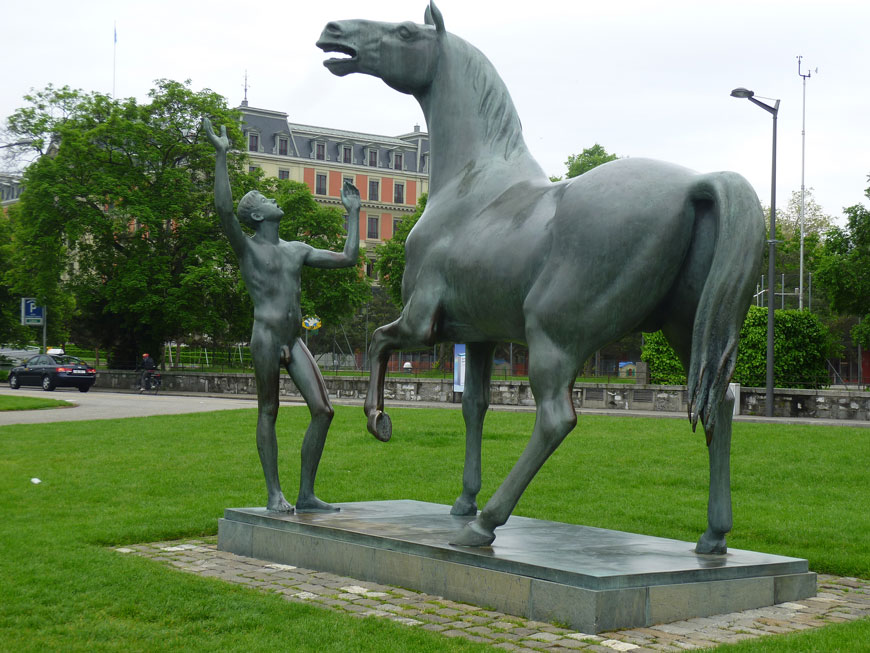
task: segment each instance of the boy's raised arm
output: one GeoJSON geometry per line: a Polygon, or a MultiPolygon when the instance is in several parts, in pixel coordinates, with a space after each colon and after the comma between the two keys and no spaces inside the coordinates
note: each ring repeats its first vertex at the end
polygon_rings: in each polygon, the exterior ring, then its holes
{"type": "Polygon", "coordinates": [[[357,264],[359,253],[359,229],[360,197],[358,189],[349,182],[345,182],[341,192],[342,202],[348,213],[348,226],[346,239],[343,252],[339,253],[328,250],[314,249],[309,251],[305,263],[311,267],[326,268],[332,268],[351,267],[357,264]]]}
{"type": "Polygon", "coordinates": [[[215,135],[209,118],[203,118],[203,124],[208,138],[216,150],[215,187],[215,205],[224,231],[227,236],[234,251],[239,257],[244,250],[246,237],[239,224],[233,210],[233,202],[227,167],[227,152],[229,148],[229,143],[225,126],[221,126],[221,136],[215,135]]]}

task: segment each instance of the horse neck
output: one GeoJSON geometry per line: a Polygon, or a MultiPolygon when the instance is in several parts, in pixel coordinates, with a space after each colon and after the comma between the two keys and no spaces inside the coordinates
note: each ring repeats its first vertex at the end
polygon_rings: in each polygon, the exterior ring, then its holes
{"type": "Polygon", "coordinates": [[[434,80],[425,94],[418,98],[427,121],[430,143],[430,194],[434,194],[463,171],[469,171],[483,166],[497,170],[508,179],[515,176],[525,178],[546,175],[528,151],[514,106],[502,81],[490,63],[476,50],[455,37],[445,43],[434,80]],[[468,55],[480,57],[480,73],[469,74],[468,55]],[[492,110],[482,110],[483,106],[492,110]]]}

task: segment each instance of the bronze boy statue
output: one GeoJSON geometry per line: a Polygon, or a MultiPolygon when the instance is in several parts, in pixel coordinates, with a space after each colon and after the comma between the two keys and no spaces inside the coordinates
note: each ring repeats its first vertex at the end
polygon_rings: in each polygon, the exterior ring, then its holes
{"type": "Polygon", "coordinates": [[[304,265],[320,268],[352,267],[357,263],[359,250],[358,221],[360,206],[359,191],[346,181],[341,193],[342,202],[348,213],[348,231],[343,253],[316,249],[305,243],[282,241],[278,235],[278,227],[284,212],[275,203],[257,191],[248,192],[238,203],[238,220],[235,215],[227,170],[227,154],[229,143],[224,126],[219,137],[214,133],[210,121],[205,117],[203,123],[209,139],[216,151],[215,203],[223,228],[238,259],[243,279],[254,304],[254,323],[250,346],[254,362],[258,400],[257,445],[268,492],[267,510],[291,513],[294,509],[283,496],[279,482],[275,425],[279,403],[279,366],[284,364],[308,406],[312,418],[302,443],[300,487],[296,505],[297,512],[338,510],[317,498],[313,489],[316,473],[333,413],[323,378],[311,354],[299,337],[302,316],[300,306],[300,276],[304,265]],[[251,226],[256,233],[250,238],[241,229],[239,219],[251,226]]]}

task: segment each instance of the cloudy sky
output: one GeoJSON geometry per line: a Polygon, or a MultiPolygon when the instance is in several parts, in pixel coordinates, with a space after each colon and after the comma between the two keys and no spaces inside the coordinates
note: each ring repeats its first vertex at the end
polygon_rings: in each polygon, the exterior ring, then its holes
{"type": "MultiPolygon", "coordinates": [[[[770,202],[771,115],[747,101],[729,97],[731,89],[743,85],[761,96],[780,99],[777,203],[781,208],[801,183],[802,81],[798,74],[797,55],[803,55],[803,72],[812,71],[806,94],[806,183],[826,212],[838,218],[843,207],[865,201],[870,165],[870,2],[833,0],[640,1],[590,2],[583,0],[439,0],[447,29],[472,42],[490,58],[506,81],[522,119],[527,144],[548,174],[564,174],[566,157],[597,142],[616,154],[672,161],[700,171],[735,170],[748,178],[765,204],[770,202]]],[[[424,0],[335,0],[240,3],[236,1],[151,0],[147,2],[42,0],[10,3],[3,11],[5,56],[0,112],[3,119],[22,104],[23,94],[50,83],[103,92],[144,99],[156,78],[191,79],[194,89],[212,88],[235,106],[242,100],[247,70],[250,106],[286,111],[293,122],[393,135],[406,132],[424,119],[416,102],[369,76],[334,77],[321,65],[325,55],[313,45],[328,20],[351,18],[422,22],[424,0]]]]}

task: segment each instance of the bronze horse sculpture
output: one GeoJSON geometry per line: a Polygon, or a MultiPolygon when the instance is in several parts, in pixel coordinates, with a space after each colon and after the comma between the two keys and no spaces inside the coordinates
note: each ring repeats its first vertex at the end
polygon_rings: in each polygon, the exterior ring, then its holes
{"type": "Polygon", "coordinates": [[[467,343],[466,387],[461,401],[467,434],[462,490],[451,511],[455,515],[477,515],[450,543],[485,547],[495,540],[494,528],[504,525],[532,478],[577,423],[571,392],[580,367],[599,348],[629,332],[663,330],[688,372],[689,418],[694,429],[700,419],[706,434],[710,469],[708,524],[695,549],[700,553],[724,553],[732,522],[730,488],[730,449],[733,396],[727,387],[734,368],[740,329],[750,302],[764,242],[763,215],[755,192],[741,176],[727,172],[700,174],[675,165],[644,159],[618,159],[568,181],[552,183],[526,148],[518,115],[504,84],[484,54],[445,29],[443,17],[433,2],[426,9],[424,24],[348,20],[328,23],[317,44],[323,51],[344,54],[323,63],[339,77],[355,72],[377,76],[394,89],[414,96],[422,107],[430,133],[430,191],[427,207],[407,239],[403,291],[404,308],[398,320],[375,330],[369,351],[373,364],[365,406],[368,430],[381,440],[389,440],[393,425],[384,410],[383,382],[391,351],[427,347],[440,341],[467,343]],[[519,460],[478,515],[476,498],[481,486],[481,437],[487,407],[494,346],[497,341],[525,342],[529,348],[529,382],[538,407],[533,433],[519,460]]]}

